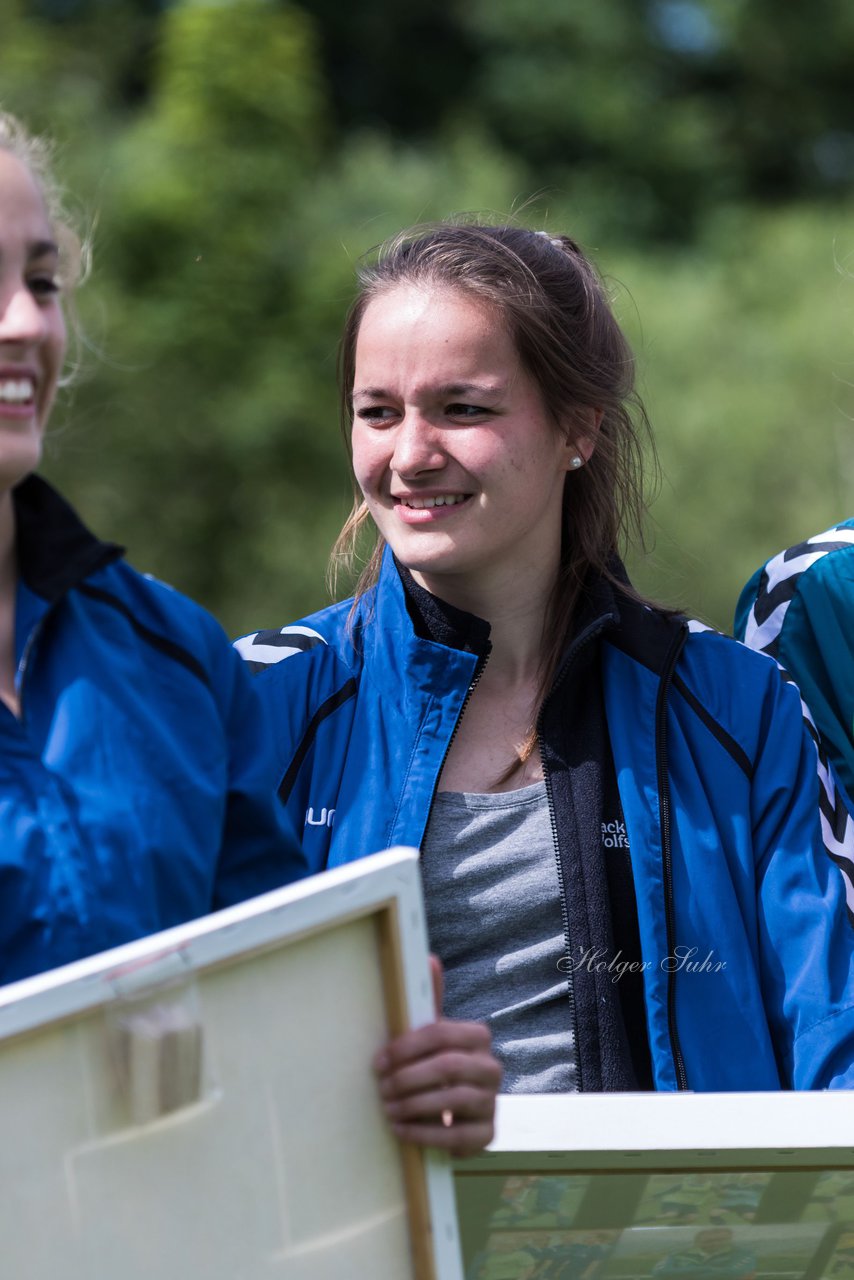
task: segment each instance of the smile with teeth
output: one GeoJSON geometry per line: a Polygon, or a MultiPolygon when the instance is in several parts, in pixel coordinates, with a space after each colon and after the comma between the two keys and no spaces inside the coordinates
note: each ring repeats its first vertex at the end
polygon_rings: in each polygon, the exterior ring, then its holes
{"type": "Polygon", "coordinates": [[[0,402],[17,405],[25,404],[33,401],[34,391],[34,385],[30,378],[7,378],[0,381],[0,402]]]}
{"type": "Polygon", "coordinates": [[[465,501],[469,495],[463,494],[448,494],[422,498],[413,496],[395,499],[402,505],[415,509],[427,509],[436,507],[456,505],[465,501]]]}

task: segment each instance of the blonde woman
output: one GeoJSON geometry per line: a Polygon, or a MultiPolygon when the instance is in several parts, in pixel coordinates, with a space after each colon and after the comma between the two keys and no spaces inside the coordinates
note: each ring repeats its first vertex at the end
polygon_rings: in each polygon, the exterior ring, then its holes
{"type": "Polygon", "coordinates": [[[63,217],[51,178],[46,150],[12,117],[0,114],[0,983],[20,978],[182,922],[301,876],[305,864],[286,817],[271,795],[256,751],[263,715],[247,673],[214,620],[192,601],[127,566],[121,548],[91,534],[63,498],[35,473],[66,354],[66,305],[78,274],[80,246],[63,217]]]}

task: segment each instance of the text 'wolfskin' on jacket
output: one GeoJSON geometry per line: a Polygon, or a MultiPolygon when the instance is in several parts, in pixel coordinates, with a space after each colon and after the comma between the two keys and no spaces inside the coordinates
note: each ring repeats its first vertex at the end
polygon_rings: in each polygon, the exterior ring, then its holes
{"type": "Polygon", "coordinates": [[[161,583],[137,573],[121,560],[121,549],[93,538],[56,491],[34,475],[13,490],[20,575],[16,603],[16,660],[20,718],[0,703],[0,981],[9,982],[182,922],[275,887],[304,873],[304,861],[286,817],[271,795],[264,753],[264,712],[252,683],[220,628],[201,607],[161,583]]]}
{"type": "MultiPolygon", "coordinates": [[[[854,936],[846,904],[851,865],[850,833],[828,774],[819,777],[816,748],[803,724],[800,698],[773,662],[710,630],[661,613],[615,592],[615,616],[601,635],[601,667],[607,722],[632,859],[643,959],[647,1021],[656,1089],[716,1090],[838,1087],[854,1084],[854,936]]],[[[420,845],[442,764],[480,658],[477,653],[416,635],[397,568],[387,552],[378,585],[352,609],[348,601],[278,631],[255,633],[239,643],[240,652],[260,670],[259,684],[274,721],[280,794],[302,836],[312,871],[347,862],[393,844],[420,845]]],[[[614,983],[605,963],[586,962],[569,935],[566,960],[582,1005],[592,1009],[614,983]]],[[[574,885],[565,885],[567,918],[572,919],[574,885]]],[[[553,814],[558,828],[572,817],[559,810],[553,814]]]]}

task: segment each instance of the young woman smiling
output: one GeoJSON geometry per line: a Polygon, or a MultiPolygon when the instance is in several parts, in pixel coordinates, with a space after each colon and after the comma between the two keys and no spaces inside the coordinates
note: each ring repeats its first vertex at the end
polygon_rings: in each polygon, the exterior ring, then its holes
{"type": "Polygon", "coordinates": [[[80,245],[63,219],[48,172],[46,151],[11,116],[0,114],[0,983],[23,977],[192,918],[279,885],[302,874],[306,865],[285,815],[275,803],[256,751],[264,715],[244,668],[213,619],[188,599],[125,565],[121,548],[94,538],[55,490],[34,474],[66,353],[64,308],[79,272],[80,245]]]}
{"type": "Polygon", "coordinates": [[[822,1088],[854,1083],[854,937],[845,904],[851,868],[846,822],[803,724],[799,697],[767,658],[637,597],[616,555],[640,516],[640,457],[646,419],[633,391],[633,360],[596,272],[572,240],[515,227],[446,223],[400,235],[364,271],[344,332],[340,364],[345,432],[359,489],[337,551],[345,554],[364,525],[374,524],[378,542],[353,599],[277,631],[255,633],[241,642],[277,723],[275,781],[317,870],[398,843],[420,846],[431,941],[446,970],[446,1022],[392,1046],[379,1063],[384,1089],[407,1136],[446,1135],[447,1145],[474,1143],[488,1091],[487,1055],[471,1028],[489,1024],[509,1091],[822,1088]]]}

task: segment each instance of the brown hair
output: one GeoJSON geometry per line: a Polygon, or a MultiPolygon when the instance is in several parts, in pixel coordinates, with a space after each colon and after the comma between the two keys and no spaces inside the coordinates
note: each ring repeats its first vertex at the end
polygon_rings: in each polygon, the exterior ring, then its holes
{"type": "MultiPolygon", "coordinates": [[[[486,303],[503,319],[525,370],[536,384],[557,427],[572,438],[575,425],[580,436],[588,434],[591,411],[602,413],[594,452],[586,466],[567,475],[564,492],[561,567],[552,594],[545,627],[541,673],[542,697],[551,683],[583,585],[591,570],[605,576],[623,591],[630,590],[614,575],[613,556],[629,541],[642,538],[644,447],[653,445],[646,413],[634,387],[634,356],[614,316],[604,284],[593,265],[571,238],[508,225],[485,225],[470,221],[441,223],[405,231],[383,245],[359,274],[359,291],[346,320],[338,357],[342,428],[349,451],[353,417],[352,400],[356,345],[361,321],[371,299],[400,284],[454,288],[486,303]]],[[[354,505],[333,549],[330,576],[334,583],[338,565],[353,569],[358,537],[370,516],[358,488],[354,505]]],[[[356,587],[357,598],[376,581],[384,542],[380,537],[356,587]]]]}

